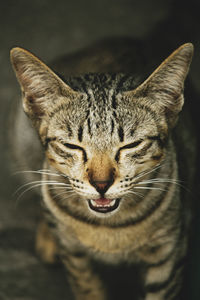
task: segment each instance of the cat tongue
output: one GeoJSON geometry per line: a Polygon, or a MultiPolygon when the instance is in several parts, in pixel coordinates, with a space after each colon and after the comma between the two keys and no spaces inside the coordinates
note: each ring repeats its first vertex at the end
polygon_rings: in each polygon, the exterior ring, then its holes
{"type": "Polygon", "coordinates": [[[101,198],[93,200],[95,201],[97,205],[103,205],[101,206],[108,205],[113,201],[110,199],[104,198],[101,198]]]}

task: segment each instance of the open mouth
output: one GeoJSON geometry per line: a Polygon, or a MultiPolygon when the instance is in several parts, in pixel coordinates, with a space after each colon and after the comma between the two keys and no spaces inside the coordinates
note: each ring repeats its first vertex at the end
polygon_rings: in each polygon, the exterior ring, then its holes
{"type": "Polygon", "coordinates": [[[89,205],[90,209],[91,209],[97,212],[102,213],[107,213],[113,211],[118,208],[120,200],[119,198],[114,199],[100,198],[98,199],[92,200],[88,200],[89,205]]]}

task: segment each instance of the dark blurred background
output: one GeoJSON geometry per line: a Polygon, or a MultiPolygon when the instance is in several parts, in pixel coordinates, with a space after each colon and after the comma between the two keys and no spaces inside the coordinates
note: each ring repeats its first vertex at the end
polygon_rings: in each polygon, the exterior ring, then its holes
{"type": "MultiPolygon", "coordinates": [[[[17,205],[13,193],[19,184],[10,167],[11,156],[8,151],[7,130],[11,105],[20,94],[18,85],[9,61],[9,52],[12,47],[17,46],[24,47],[34,53],[47,63],[60,55],[71,53],[105,37],[127,36],[140,39],[146,43],[147,47],[152,48],[152,57],[158,57],[162,60],[180,45],[186,42],[194,42],[195,52],[190,74],[190,80],[194,90],[194,97],[191,103],[194,123],[198,134],[199,124],[199,109],[198,96],[200,92],[200,45],[199,40],[200,24],[198,0],[182,1],[167,0],[163,1],[157,0],[103,0],[99,1],[91,0],[36,0],[32,1],[22,0],[17,1],[8,0],[1,3],[0,8],[0,154],[0,260],[0,300],[47,300],[71,299],[70,293],[65,282],[65,273],[61,266],[51,267],[43,265],[36,256],[34,250],[34,233],[38,217],[37,209],[38,201],[27,194],[17,205]]],[[[189,263],[188,284],[188,300],[200,300],[200,226],[197,213],[189,263]]],[[[198,172],[196,182],[198,186],[198,172]]]]}

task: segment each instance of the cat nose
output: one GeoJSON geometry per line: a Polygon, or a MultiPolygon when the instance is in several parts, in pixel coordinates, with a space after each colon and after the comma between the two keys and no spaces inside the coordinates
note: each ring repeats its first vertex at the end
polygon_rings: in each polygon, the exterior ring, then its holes
{"type": "Polygon", "coordinates": [[[105,194],[105,193],[109,188],[112,184],[114,180],[112,179],[113,180],[105,181],[90,181],[91,185],[93,185],[100,194],[105,194]]]}

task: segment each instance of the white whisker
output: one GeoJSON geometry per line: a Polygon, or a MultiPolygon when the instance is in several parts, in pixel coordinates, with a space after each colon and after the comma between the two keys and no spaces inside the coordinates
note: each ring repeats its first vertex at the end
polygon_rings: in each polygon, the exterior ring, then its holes
{"type": "Polygon", "coordinates": [[[148,183],[146,184],[151,183],[171,183],[180,184],[181,181],[179,180],[167,178],[155,178],[153,179],[145,180],[138,183],[136,184],[141,184],[143,183],[145,184],[148,183]]]}
{"type": "Polygon", "coordinates": [[[48,189],[50,190],[54,190],[61,189],[68,190],[72,190],[72,187],[70,186],[65,186],[67,187],[63,186],[56,186],[48,189]]]}
{"type": "Polygon", "coordinates": [[[25,187],[30,185],[33,184],[40,184],[38,183],[46,184],[50,184],[48,185],[52,184],[57,185],[61,185],[66,186],[66,184],[64,183],[60,183],[56,181],[52,181],[48,180],[44,181],[46,180],[40,180],[38,181],[34,181],[24,184],[17,189],[14,194],[15,195],[21,190],[25,187]]]}
{"type": "Polygon", "coordinates": [[[66,178],[71,178],[67,175],[62,173],[55,172],[57,173],[52,173],[52,171],[47,169],[46,169],[37,170],[43,174],[46,174],[52,176],[50,175],[55,176],[60,176],[66,178]]]}
{"type": "Polygon", "coordinates": [[[65,200],[70,197],[74,194],[74,195],[77,194],[73,191],[69,192],[68,191],[66,192],[66,191],[55,195],[53,198],[54,199],[57,197],[64,195],[68,196],[66,199],[66,197],[61,200],[65,200]]]}
{"type": "Polygon", "coordinates": [[[144,197],[144,195],[140,193],[136,192],[132,191],[134,190],[130,190],[126,193],[129,194],[133,194],[140,197],[144,197]]]}
{"type": "Polygon", "coordinates": [[[152,169],[151,170],[142,172],[135,177],[134,180],[136,180],[149,174],[155,171],[163,166],[163,164],[159,164],[159,165],[152,169]]]}
{"type": "Polygon", "coordinates": [[[20,200],[25,193],[35,188],[46,185],[55,185],[55,186],[51,188],[55,190],[57,185],[57,189],[59,188],[63,188],[64,190],[64,187],[66,191],[69,190],[69,186],[66,186],[66,184],[52,181],[32,181],[34,182],[27,183],[22,186],[19,188],[17,190],[14,194],[15,195],[25,187],[29,186],[29,187],[22,192],[20,194],[17,198],[16,201],[17,202],[20,200]],[[30,186],[31,184],[33,186],[30,186]]]}
{"type": "Polygon", "coordinates": [[[21,193],[17,198],[16,202],[17,202],[21,199],[24,194],[32,189],[43,185],[42,183],[37,183],[39,184],[36,184],[30,187],[21,193]]]}
{"type": "Polygon", "coordinates": [[[40,170],[28,170],[18,171],[13,174],[13,175],[25,173],[39,174],[44,175],[55,176],[68,178],[70,177],[62,173],[56,173],[51,172],[51,170],[46,169],[42,169],[40,170]]]}
{"type": "MultiPolygon", "coordinates": [[[[176,179],[164,178],[152,178],[154,179],[144,180],[134,184],[137,185],[133,188],[136,188],[136,186],[141,185],[149,184],[156,185],[163,185],[164,183],[168,183],[175,184],[181,187],[185,187],[181,184],[182,181],[176,179]]],[[[152,186],[151,188],[153,189],[153,188],[152,186]]],[[[154,187],[154,189],[155,188],[157,187],[154,187]]]]}
{"type": "Polygon", "coordinates": [[[155,190],[166,191],[168,190],[164,189],[156,187],[150,187],[142,186],[144,187],[139,186],[141,187],[136,186],[136,187],[133,188],[136,189],[144,189],[155,190]]]}

